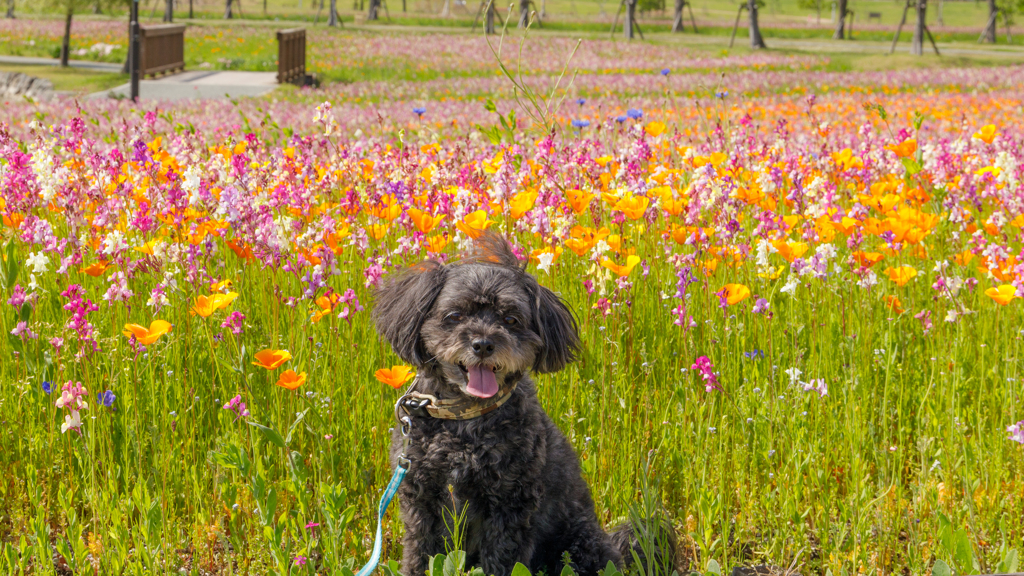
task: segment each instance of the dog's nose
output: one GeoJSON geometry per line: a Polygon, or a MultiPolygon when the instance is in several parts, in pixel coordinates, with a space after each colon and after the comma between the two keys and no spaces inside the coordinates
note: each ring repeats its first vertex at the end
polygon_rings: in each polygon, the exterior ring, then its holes
{"type": "Polygon", "coordinates": [[[494,351],[494,344],[489,339],[483,338],[479,338],[472,341],[472,347],[476,355],[480,357],[486,357],[491,355],[494,351]]]}

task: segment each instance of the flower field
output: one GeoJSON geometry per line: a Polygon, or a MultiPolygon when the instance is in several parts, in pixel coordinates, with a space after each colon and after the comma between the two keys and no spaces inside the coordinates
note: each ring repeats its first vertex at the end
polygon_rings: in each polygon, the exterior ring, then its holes
{"type": "MultiPolygon", "coordinates": [[[[538,377],[540,401],[577,450],[603,522],[613,524],[637,498],[638,476],[651,451],[662,502],[680,533],[689,569],[710,574],[719,566],[770,564],[810,574],[926,573],[940,560],[961,574],[1014,570],[1024,534],[1024,377],[1021,308],[1024,304],[1024,124],[1022,68],[827,73],[818,59],[777,55],[693,57],[678,49],[595,41],[579,49],[581,74],[552,92],[562,106],[538,112],[498,74],[482,40],[461,38],[468,56],[443,77],[361,81],[236,102],[6,102],[0,116],[0,420],[0,569],[11,574],[329,574],[357,568],[370,554],[377,501],[391,474],[386,457],[394,402],[412,374],[376,335],[371,324],[372,291],[387,274],[428,257],[449,260],[484,230],[505,235],[541,283],[560,293],[579,316],[583,358],[558,374],[538,377]]],[[[575,42],[538,38],[524,85],[550,89],[575,42]]],[[[401,525],[393,512],[385,525],[386,557],[396,558],[401,525]]]]}

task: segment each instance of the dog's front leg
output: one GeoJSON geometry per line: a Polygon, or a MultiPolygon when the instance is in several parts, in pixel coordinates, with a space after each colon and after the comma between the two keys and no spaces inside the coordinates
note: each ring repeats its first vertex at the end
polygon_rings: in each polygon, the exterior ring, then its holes
{"type": "Polygon", "coordinates": [[[403,540],[403,557],[401,573],[405,576],[424,576],[427,570],[429,558],[434,555],[445,552],[444,536],[446,531],[440,512],[444,506],[439,499],[417,497],[411,489],[408,493],[402,494],[401,509],[405,532],[403,540]]]}
{"type": "Polygon", "coordinates": [[[479,562],[485,574],[497,576],[508,576],[517,562],[529,566],[535,547],[534,536],[530,526],[532,508],[519,507],[511,508],[506,506],[492,509],[486,523],[482,528],[479,562]]]}

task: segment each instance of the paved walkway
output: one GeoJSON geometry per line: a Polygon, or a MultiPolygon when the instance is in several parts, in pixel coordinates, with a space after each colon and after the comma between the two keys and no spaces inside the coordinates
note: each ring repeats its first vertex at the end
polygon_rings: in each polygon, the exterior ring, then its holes
{"type": "MultiPolygon", "coordinates": [[[[175,100],[190,99],[213,99],[232,98],[263,95],[275,89],[277,85],[276,72],[208,71],[188,71],[151,80],[140,80],[139,99],[175,100]]],[[[126,83],[106,91],[92,94],[88,98],[129,97],[130,85],[126,83]]]]}
{"type": "MultiPolygon", "coordinates": [[[[47,65],[58,66],[60,63],[59,59],[36,57],[12,56],[0,56],[0,64],[31,65],[38,65],[45,66],[47,65]]],[[[69,66],[75,68],[107,72],[119,72],[123,69],[123,64],[89,61],[69,60],[69,66]]]]}

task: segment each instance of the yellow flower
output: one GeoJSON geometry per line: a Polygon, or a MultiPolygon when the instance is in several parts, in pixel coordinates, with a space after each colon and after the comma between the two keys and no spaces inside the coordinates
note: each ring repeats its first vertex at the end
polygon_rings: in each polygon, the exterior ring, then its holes
{"type": "Polygon", "coordinates": [[[1016,289],[1013,285],[1005,284],[995,288],[990,288],[984,292],[997,303],[1004,306],[1008,305],[1013,299],[1017,298],[1016,293],[1016,289]]]}
{"type": "Polygon", "coordinates": [[[628,217],[633,220],[641,219],[650,202],[650,198],[643,196],[636,196],[629,194],[617,202],[612,209],[621,211],[628,217]]]}
{"type": "Polygon", "coordinates": [[[297,374],[292,370],[288,370],[283,372],[276,383],[276,385],[289,390],[295,390],[306,382],[307,376],[306,372],[302,372],[297,374]]]}
{"type": "Polygon", "coordinates": [[[172,331],[172,326],[169,322],[162,320],[154,320],[148,329],[140,325],[134,324],[125,324],[123,334],[130,339],[133,335],[139,343],[143,345],[148,346],[154,343],[163,335],[172,331]]]}
{"type": "Polygon", "coordinates": [[[397,365],[390,368],[383,368],[376,371],[374,375],[379,381],[396,389],[400,388],[404,383],[414,376],[411,366],[397,365]]]}
{"type": "Polygon", "coordinates": [[[292,358],[292,355],[286,350],[265,349],[255,354],[256,362],[251,363],[255,366],[261,367],[268,370],[274,370],[292,358]]]}
{"type": "Polygon", "coordinates": [[[515,195],[510,202],[511,212],[512,219],[519,219],[528,211],[533,208],[535,202],[538,196],[538,191],[525,191],[515,195]]]}
{"type": "Polygon", "coordinates": [[[457,228],[472,239],[477,239],[494,221],[487,219],[487,212],[481,209],[464,216],[463,221],[456,224],[457,228]]]}
{"type": "Polygon", "coordinates": [[[443,215],[439,216],[435,216],[418,209],[409,209],[408,213],[416,229],[425,234],[430,232],[444,219],[443,215]]]}
{"type": "Polygon", "coordinates": [[[991,144],[998,133],[994,124],[984,125],[978,132],[973,134],[973,138],[983,141],[987,144],[991,144]]]}
{"type": "Polygon", "coordinates": [[[888,275],[889,279],[901,287],[907,284],[911,279],[917,275],[917,271],[913,267],[905,266],[894,268],[887,268],[884,272],[888,275]]]}

